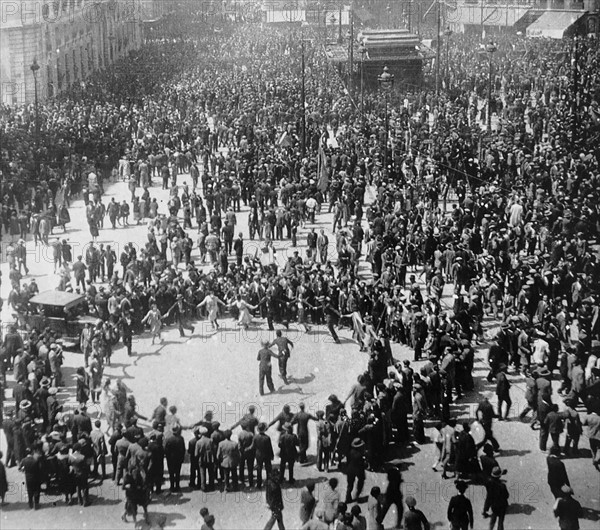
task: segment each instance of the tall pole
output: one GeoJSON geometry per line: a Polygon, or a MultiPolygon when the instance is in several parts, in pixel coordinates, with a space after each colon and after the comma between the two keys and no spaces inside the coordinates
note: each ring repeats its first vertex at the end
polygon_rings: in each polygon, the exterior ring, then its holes
{"type": "Polygon", "coordinates": [[[361,53],[361,58],[360,89],[361,111],[361,117],[364,117],[364,61],[365,49],[362,44],[360,49],[361,53]]]}
{"type": "Polygon", "coordinates": [[[39,173],[39,160],[40,128],[39,115],[38,92],[37,74],[40,68],[35,57],[30,67],[32,72],[34,80],[34,94],[35,116],[35,156],[36,178],[38,177],[39,173]]]}
{"type": "Polygon", "coordinates": [[[301,45],[301,67],[302,77],[301,88],[302,120],[301,124],[302,126],[301,151],[302,157],[304,158],[306,154],[306,120],[305,97],[305,56],[304,43],[303,32],[300,38],[302,38],[301,45]]]}
{"type": "Polygon", "coordinates": [[[339,11],[339,16],[338,35],[338,42],[341,43],[342,41],[342,5],[340,2],[339,11]]]}
{"type": "Polygon", "coordinates": [[[481,26],[480,30],[481,32],[481,37],[483,40],[484,36],[484,0],[481,0],[480,8],[481,26]]]}
{"type": "Polygon", "coordinates": [[[439,94],[440,74],[440,60],[441,38],[441,7],[440,0],[437,0],[437,35],[436,58],[436,70],[435,74],[436,92],[436,96],[440,95],[439,94]]]}
{"type": "Polygon", "coordinates": [[[488,89],[488,96],[487,113],[486,117],[487,121],[487,132],[491,132],[491,111],[492,89],[492,70],[493,66],[492,57],[492,53],[489,53],[489,66],[488,89]]]}
{"type": "Polygon", "coordinates": [[[350,21],[349,19],[350,25],[349,52],[349,91],[352,98],[354,95],[354,20],[352,6],[351,4],[349,13],[350,21]]]}
{"type": "Polygon", "coordinates": [[[578,110],[579,75],[578,66],[579,44],[579,40],[576,35],[574,38],[573,65],[572,75],[573,77],[573,83],[572,106],[571,141],[573,146],[577,145],[578,118],[578,110]]]}
{"type": "Polygon", "coordinates": [[[388,152],[389,130],[388,105],[388,96],[386,90],[385,95],[385,130],[386,136],[385,134],[384,151],[384,170],[387,171],[388,163],[388,152]]]}
{"type": "Polygon", "coordinates": [[[408,13],[407,28],[410,34],[412,27],[411,29],[412,23],[412,0],[408,0],[408,13]]]}
{"type": "Polygon", "coordinates": [[[386,133],[384,145],[384,158],[385,170],[387,170],[388,162],[387,147],[389,136],[389,129],[388,106],[388,92],[392,89],[394,82],[394,75],[390,73],[386,65],[382,74],[378,76],[378,82],[381,88],[385,93],[385,133],[386,133]]]}
{"type": "Polygon", "coordinates": [[[445,62],[444,75],[446,86],[446,90],[448,90],[448,66],[449,44],[449,36],[447,33],[445,36],[445,62]]]}

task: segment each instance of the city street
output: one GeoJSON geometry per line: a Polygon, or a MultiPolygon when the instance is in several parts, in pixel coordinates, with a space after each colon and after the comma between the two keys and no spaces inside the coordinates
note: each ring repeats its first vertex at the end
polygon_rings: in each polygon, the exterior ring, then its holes
{"type": "MultiPolygon", "coordinates": [[[[341,346],[334,343],[325,327],[314,326],[310,333],[303,333],[294,322],[284,334],[295,343],[289,364],[290,384],[285,386],[274,370],[275,392],[261,397],[258,392],[258,366],[256,355],[261,341],[274,338],[260,318],[245,332],[231,319],[225,319],[219,332],[212,332],[207,321],[198,321],[192,336],[180,338],[177,329],[172,326],[163,333],[163,343],[152,347],[148,333],[134,338],[133,357],[129,358],[120,344],[104,374],[112,379],[120,378],[135,396],[141,415],[149,416],[162,396],[178,407],[178,414],[184,426],[194,424],[208,410],[212,410],[224,429],[236,422],[252,403],[262,420],[269,422],[288,403],[294,411],[302,401],[311,414],[326,407],[328,394],[334,393],[344,400],[357,375],[365,369],[368,356],[360,351],[348,328],[340,330],[341,346]]],[[[537,447],[538,434],[515,417],[525,405],[523,378],[511,376],[513,405],[510,421],[495,424],[494,431],[502,449],[498,457],[501,467],[507,470],[506,480],[510,495],[510,506],[505,525],[509,529],[544,529],[557,527],[552,512],[554,501],[546,482],[546,457],[537,447]]],[[[8,471],[10,489],[1,512],[1,528],[126,528],[120,519],[123,508],[123,493],[108,480],[91,488],[92,505],[86,508],[64,506],[64,499],[43,495],[40,511],[26,511],[26,493],[21,472],[13,468],[8,471]]],[[[203,493],[185,488],[181,494],[164,493],[154,498],[149,508],[152,527],[200,528],[199,508],[206,505],[216,517],[216,528],[236,530],[263,528],[269,516],[262,491],[246,490],[235,493],[203,493]]],[[[452,480],[444,480],[430,468],[435,459],[435,444],[410,445],[407,454],[396,460],[403,472],[405,495],[413,495],[434,528],[447,528],[446,507],[455,490],[452,480]]],[[[580,444],[584,458],[565,460],[572,486],[586,513],[580,528],[597,528],[600,513],[599,474],[590,464],[587,440],[584,435],[580,444]]],[[[339,473],[319,473],[314,465],[297,466],[296,483],[284,491],[284,520],[288,528],[298,528],[299,491],[309,481],[318,481],[316,493],[322,491],[323,482],[339,473]]],[[[486,345],[482,344],[478,350],[475,370],[476,390],[451,406],[453,414],[460,419],[473,419],[479,396],[486,395],[495,403],[494,386],[487,384],[486,345]]],[[[59,278],[52,274],[52,251],[27,241],[29,274],[24,281],[35,278],[41,291],[55,288],[59,278]]],[[[76,200],[70,209],[72,220],[65,236],[73,246],[75,255],[82,254],[89,239],[82,200],[76,200]]],[[[145,241],[145,225],[111,230],[104,225],[97,242],[111,245],[119,255],[122,244],[145,241]]],[[[71,386],[59,395],[75,407],[73,373],[83,362],[81,354],[67,353],[64,373],[71,386]]],[[[485,491],[482,486],[471,486],[467,492],[474,505],[476,528],[486,528],[488,523],[481,516],[485,491]]],[[[102,201],[129,197],[125,183],[110,185],[102,201]]],[[[317,220],[316,228],[325,228],[332,246],[335,237],[331,232],[332,214],[322,213],[317,220]]],[[[385,486],[384,475],[369,472],[363,496],[375,485],[385,486]]],[[[282,265],[291,249],[288,242],[276,242],[278,261],[282,265]]],[[[412,359],[412,350],[394,343],[393,352],[396,359],[412,359]]],[[[247,240],[247,207],[238,216],[238,228],[247,240]]],[[[167,200],[167,193],[155,185],[150,191],[163,205],[167,200]]],[[[311,421],[311,446],[309,452],[312,462],[315,454],[315,428],[311,421]]],[[[488,321],[485,336],[490,337],[497,328],[497,323],[488,321]]],[[[300,250],[304,253],[306,228],[299,232],[300,250]]],[[[391,509],[384,526],[392,529],[395,515],[391,509]]],[[[11,319],[10,311],[6,303],[2,317],[4,325],[11,319]]],[[[451,304],[451,288],[447,285],[443,305],[451,304]]],[[[257,245],[247,241],[246,253],[252,254],[257,245]]],[[[2,297],[6,300],[9,286],[5,281],[2,286],[2,297]]],[[[269,429],[276,447],[276,427],[269,429]]],[[[345,492],[346,480],[340,479],[340,492],[345,492]]],[[[363,265],[363,278],[369,278],[368,266],[363,265]]],[[[6,279],[8,270],[3,263],[1,272],[6,279]]],[[[187,463],[183,483],[187,485],[187,463]]],[[[191,437],[191,431],[185,430],[185,438],[191,437]]],[[[91,416],[98,413],[90,406],[91,416]]],[[[180,183],[190,179],[180,176],[180,183]]],[[[367,504],[360,502],[364,513],[367,504]]]]}

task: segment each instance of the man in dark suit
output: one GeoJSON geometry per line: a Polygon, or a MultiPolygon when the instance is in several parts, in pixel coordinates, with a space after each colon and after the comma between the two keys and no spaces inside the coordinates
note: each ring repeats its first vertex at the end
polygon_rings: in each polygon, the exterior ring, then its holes
{"type": "Polygon", "coordinates": [[[189,440],[188,445],[188,453],[190,456],[190,488],[194,489],[195,488],[200,487],[199,478],[197,481],[199,463],[198,456],[196,456],[196,445],[200,438],[199,429],[196,427],[193,431],[194,436],[189,440]]]}
{"type": "Polygon", "coordinates": [[[307,462],[307,452],[309,445],[309,437],[308,422],[311,420],[317,421],[317,418],[311,414],[306,412],[304,403],[299,403],[299,411],[294,416],[292,420],[292,425],[297,424],[297,432],[299,443],[299,461],[301,464],[307,462]]]}
{"type": "Polygon", "coordinates": [[[346,470],[348,484],[346,494],[346,504],[350,504],[352,501],[352,493],[355,480],[357,480],[357,491],[356,498],[359,498],[363,488],[365,480],[365,472],[366,466],[364,456],[362,451],[365,446],[364,441],[359,438],[355,438],[352,443],[348,456],[348,460],[346,470]]]}
{"type": "Polygon", "coordinates": [[[89,435],[92,431],[92,425],[91,420],[87,414],[87,407],[83,404],[78,412],[76,410],[73,418],[72,437],[73,440],[78,440],[78,436],[83,432],[87,433],[89,435]]]}
{"type": "Polygon", "coordinates": [[[275,388],[272,379],[272,369],[271,358],[274,357],[279,359],[280,356],[271,351],[268,347],[268,342],[263,340],[261,350],[259,350],[257,357],[257,361],[259,361],[259,391],[260,395],[264,395],[264,381],[266,377],[268,387],[270,392],[274,392],[275,388]]]}
{"type": "Polygon", "coordinates": [[[33,455],[29,449],[26,457],[21,461],[19,469],[25,472],[25,481],[28,497],[28,501],[30,509],[39,509],[39,504],[43,471],[42,464],[41,455],[35,453],[33,455]]]}
{"type": "Polygon", "coordinates": [[[233,246],[234,251],[236,256],[236,261],[238,266],[242,266],[243,258],[243,234],[240,232],[237,239],[234,241],[233,246]]]}
{"type": "Polygon", "coordinates": [[[266,490],[266,502],[271,512],[271,516],[265,527],[265,530],[271,530],[276,521],[280,530],[284,530],[284,526],[282,514],[284,507],[282,496],[282,489],[276,476],[272,476],[267,479],[266,490]]]}
{"type": "Polygon", "coordinates": [[[254,477],[253,473],[255,457],[254,436],[250,426],[245,424],[238,436],[238,441],[240,456],[241,457],[240,461],[239,472],[240,480],[243,486],[245,479],[245,467],[247,467],[248,475],[248,482],[250,487],[253,487],[254,483],[254,477]]]}
{"type": "Polygon", "coordinates": [[[289,472],[289,482],[293,484],[295,482],[293,474],[294,469],[294,465],[297,459],[298,452],[297,451],[297,447],[299,443],[298,437],[292,432],[292,425],[288,423],[284,427],[284,431],[279,440],[280,456],[280,465],[279,474],[280,482],[284,482],[284,475],[286,466],[288,466],[289,472]]]}
{"type": "Polygon", "coordinates": [[[258,428],[258,433],[254,438],[255,455],[257,471],[257,487],[262,488],[262,473],[263,465],[265,468],[267,478],[271,476],[272,472],[272,465],[271,465],[274,455],[272,444],[270,437],[266,434],[267,426],[265,423],[259,423],[258,428]]]}
{"type": "Polygon", "coordinates": [[[172,433],[165,438],[164,449],[169,473],[170,485],[170,491],[175,492],[180,491],[180,481],[181,467],[184,461],[186,452],[185,443],[181,434],[181,426],[177,423],[172,426],[172,433]]]}
{"type": "Polygon", "coordinates": [[[570,486],[570,482],[568,476],[564,463],[559,459],[560,451],[560,447],[555,445],[551,447],[551,449],[547,458],[548,474],[547,478],[550,489],[556,500],[557,499],[562,496],[562,487],[565,485],[570,486]]]}
{"type": "Polygon", "coordinates": [[[217,460],[220,464],[225,483],[225,491],[236,491],[238,487],[238,475],[237,470],[240,464],[240,454],[238,446],[235,442],[231,441],[231,430],[227,430],[223,432],[225,439],[220,442],[217,449],[217,460]]]}

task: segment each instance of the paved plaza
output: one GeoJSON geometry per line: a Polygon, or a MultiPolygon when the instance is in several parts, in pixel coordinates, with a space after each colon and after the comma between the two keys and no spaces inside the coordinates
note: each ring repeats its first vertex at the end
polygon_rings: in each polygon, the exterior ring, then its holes
{"type": "MultiPolygon", "coordinates": [[[[224,319],[220,332],[212,331],[207,321],[197,321],[193,336],[180,337],[176,328],[172,326],[164,330],[162,343],[153,346],[147,333],[134,338],[133,357],[127,357],[125,349],[119,344],[105,370],[106,377],[121,379],[137,400],[140,414],[149,416],[162,395],[178,408],[178,414],[184,427],[199,421],[207,410],[213,410],[223,429],[233,424],[254,404],[262,421],[270,422],[287,403],[295,410],[301,401],[312,414],[326,406],[328,394],[335,393],[343,400],[356,378],[365,368],[369,356],[360,351],[348,327],[340,331],[341,346],[334,343],[325,327],[314,326],[307,334],[294,323],[284,332],[295,344],[289,364],[290,384],[285,386],[274,370],[276,392],[261,397],[258,393],[258,370],[256,356],[261,341],[274,338],[263,320],[257,319],[248,331],[239,328],[233,319],[224,319]]],[[[506,480],[511,500],[505,528],[516,529],[543,529],[557,527],[552,512],[554,501],[546,482],[546,456],[537,449],[538,434],[514,417],[525,407],[523,379],[511,376],[513,405],[510,421],[496,422],[494,431],[502,449],[497,460],[507,472],[506,480]]],[[[84,528],[125,528],[132,525],[120,521],[124,501],[122,490],[108,480],[91,488],[92,505],[88,507],[65,506],[61,498],[43,494],[40,511],[29,511],[22,473],[13,468],[9,470],[10,489],[1,512],[1,528],[37,528],[41,529],[84,528]]],[[[215,514],[218,528],[237,530],[262,528],[269,516],[262,490],[248,489],[233,493],[204,493],[184,488],[181,493],[155,495],[149,509],[152,528],[200,528],[199,508],[206,506],[215,514]]],[[[429,443],[422,445],[411,444],[403,455],[393,455],[403,472],[405,496],[413,494],[434,528],[447,528],[446,509],[455,488],[452,480],[444,480],[430,468],[435,459],[435,445],[429,443]]],[[[575,492],[586,511],[581,529],[597,528],[600,510],[598,473],[590,464],[587,440],[583,437],[581,444],[583,458],[564,460],[575,492]]],[[[316,428],[310,422],[311,441],[309,465],[296,465],[296,484],[284,490],[284,520],[288,528],[299,528],[299,490],[309,481],[317,481],[317,496],[330,476],[340,476],[340,491],[345,492],[345,477],[335,471],[328,474],[318,472],[314,464],[316,428]]],[[[493,385],[487,384],[486,344],[478,346],[475,370],[476,390],[452,405],[452,413],[462,419],[473,419],[479,395],[488,395],[495,404],[493,385]]],[[[55,288],[59,278],[51,273],[52,261],[49,249],[27,241],[30,278],[35,278],[41,291],[55,288]]],[[[89,240],[82,200],[76,200],[71,207],[72,221],[65,236],[75,249],[84,249],[89,240]]],[[[116,248],[129,242],[144,241],[146,226],[101,230],[98,241],[116,248]]],[[[69,385],[59,395],[75,408],[73,373],[83,363],[82,354],[68,352],[63,372],[69,385]]],[[[470,486],[468,493],[473,502],[477,528],[486,528],[487,523],[481,516],[485,492],[484,486],[470,486]]],[[[124,182],[109,185],[104,200],[127,198],[128,193],[124,182]]],[[[375,485],[385,486],[384,474],[368,472],[363,496],[375,485]]],[[[332,216],[325,210],[317,219],[316,227],[325,228],[331,240],[332,216]]],[[[412,359],[412,350],[395,343],[392,347],[395,359],[412,359]]],[[[289,242],[276,242],[280,262],[291,249],[289,242]]],[[[245,218],[248,210],[243,208],[238,217],[246,241],[248,236],[245,218]]],[[[150,191],[165,203],[168,194],[155,185],[150,191]]],[[[494,333],[498,323],[486,321],[486,338],[494,333]]],[[[385,528],[392,528],[395,515],[392,508],[386,519],[385,528]]],[[[307,226],[299,236],[299,249],[304,251],[307,226]]],[[[446,306],[451,303],[451,286],[447,286],[443,302],[446,306]]],[[[3,322],[11,321],[10,311],[5,304],[3,322]]],[[[276,427],[269,429],[275,448],[277,444],[276,427]]],[[[182,483],[187,485],[188,467],[185,463],[182,483]]],[[[365,263],[361,267],[363,277],[368,278],[369,270],[365,263]]],[[[184,430],[186,440],[191,436],[191,430],[184,430]]],[[[247,252],[252,252],[252,242],[247,243],[247,252]]],[[[1,296],[7,297],[5,282],[1,296]]],[[[90,406],[90,416],[98,413],[90,406]]]]}

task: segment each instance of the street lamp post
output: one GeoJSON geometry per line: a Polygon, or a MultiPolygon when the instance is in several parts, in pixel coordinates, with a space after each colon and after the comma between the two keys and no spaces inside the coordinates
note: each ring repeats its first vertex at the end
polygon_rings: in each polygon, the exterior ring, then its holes
{"type": "Polygon", "coordinates": [[[444,76],[446,84],[446,89],[448,89],[448,85],[449,63],[449,43],[450,37],[453,33],[451,29],[447,27],[444,32],[445,40],[445,72],[444,76]]]}
{"type": "Polygon", "coordinates": [[[332,14],[330,18],[330,22],[332,27],[332,40],[335,41],[336,26],[336,20],[335,14],[332,14]]]}
{"type": "Polygon", "coordinates": [[[441,28],[441,9],[440,0],[437,0],[437,30],[436,53],[435,86],[436,92],[436,96],[440,95],[439,94],[440,76],[440,68],[441,40],[442,35],[441,28]]]}
{"type": "Polygon", "coordinates": [[[486,46],[486,50],[488,54],[489,58],[489,72],[488,85],[487,112],[486,116],[487,122],[487,132],[491,132],[491,113],[492,91],[493,64],[492,56],[497,50],[497,45],[491,40],[486,46]]]}
{"type": "Polygon", "coordinates": [[[384,147],[384,168],[387,169],[388,156],[387,152],[388,152],[387,146],[389,138],[389,129],[388,106],[388,94],[391,90],[393,86],[394,82],[394,75],[390,73],[388,67],[384,66],[383,72],[378,77],[378,82],[381,89],[385,95],[385,125],[386,137],[384,147]]]}
{"type": "Polygon", "coordinates": [[[39,153],[40,131],[39,116],[38,93],[38,84],[37,75],[40,68],[36,58],[34,58],[30,68],[32,72],[34,80],[34,94],[35,116],[35,141],[36,151],[35,158],[36,170],[39,174],[39,153]]]}
{"type": "Polygon", "coordinates": [[[365,117],[364,116],[364,61],[367,50],[365,46],[362,43],[359,48],[359,51],[361,55],[361,60],[360,83],[360,94],[361,112],[361,116],[365,117]]]}

